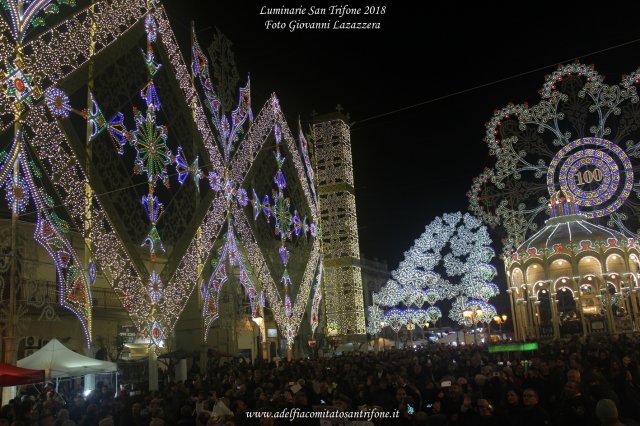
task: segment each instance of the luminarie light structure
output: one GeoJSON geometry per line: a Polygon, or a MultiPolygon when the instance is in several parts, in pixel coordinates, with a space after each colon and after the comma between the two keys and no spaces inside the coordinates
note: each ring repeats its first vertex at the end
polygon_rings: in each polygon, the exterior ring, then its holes
{"type": "Polygon", "coordinates": [[[55,2],[46,0],[29,2],[8,0],[2,3],[10,18],[10,23],[0,18],[0,32],[11,35],[0,40],[0,54],[5,60],[6,65],[0,74],[3,88],[0,92],[0,130],[5,131],[14,126],[13,142],[0,168],[0,179],[5,185],[14,215],[14,223],[18,212],[26,207],[28,197],[32,198],[37,214],[36,239],[51,256],[57,271],[61,304],[67,307],[77,315],[84,328],[88,346],[91,341],[91,280],[64,230],[69,226],[85,230],[81,217],[86,210],[84,189],[87,182],[77,166],[77,161],[65,143],[61,143],[54,130],[56,117],[63,117],[68,114],[68,100],[52,87],[74,70],[87,62],[93,54],[104,49],[124,30],[130,27],[144,12],[144,2],[115,1],[110,3],[102,2],[91,11],[83,10],[54,27],[30,39],[26,36],[29,30],[44,25],[43,15],[59,12],[58,4],[75,2],[55,2]],[[34,175],[41,174],[48,177],[57,176],[51,182],[72,222],[67,224],[55,211],[60,208],[49,195],[43,193],[42,186],[35,182],[34,175]],[[55,111],[54,120],[50,120],[44,106],[39,103],[43,93],[47,93],[46,103],[55,111]],[[41,166],[30,169],[32,154],[41,166]],[[75,184],[80,191],[74,192],[72,188],[75,184]],[[94,21],[100,24],[93,28],[94,21]]]}
{"type": "Polygon", "coordinates": [[[575,63],[561,66],[545,78],[537,104],[510,104],[496,112],[487,125],[485,141],[495,161],[476,178],[468,194],[470,211],[505,235],[504,258],[516,338],[560,337],[564,334],[581,332],[585,335],[595,330],[611,332],[630,330],[638,326],[638,244],[636,239],[640,224],[640,185],[637,178],[638,159],[640,155],[640,130],[636,124],[640,119],[638,88],[640,71],[636,70],[618,83],[607,84],[593,66],[575,63]]]}
{"type": "MultiPolygon", "coordinates": [[[[256,294],[263,292],[279,327],[291,347],[309,300],[311,286],[315,276],[321,274],[319,243],[315,237],[318,221],[317,204],[313,194],[313,182],[307,179],[314,174],[309,161],[301,162],[300,155],[304,157],[306,151],[299,152],[282,113],[278,99],[273,94],[255,119],[251,110],[249,84],[240,89],[238,104],[228,118],[210,75],[208,59],[198,44],[194,31],[192,35],[192,70],[199,84],[209,111],[214,137],[223,152],[221,166],[208,174],[211,189],[226,199],[227,231],[226,241],[207,285],[203,287],[203,313],[206,329],[216,317],[220,289],[225,279],[225,264],[238,265],[242,284],[249,295],[253,313],[261,311],[256,294]],[[268,140],[276,141],[273,156],[276,171],[272,181],[275,187],[263,196],[256,187],[250,188],[246,182],[255,160],[268,140]],[[282,285],[277,285],[273,275],[279,268],[266,262],[268,255],[263,254],[256,232],[264,225],[273,226],[280,243],[277,250],[282,270],[278,280],[282,285]],[[296,282],[287,269],[292,253],[286,242],[294,239],[310,240],[308,257],[301,259],[306,266],[296,282]],[[306,206],[293,206],[286,192],[291,183],[301,190],[306,206]],[[292,164],[295,176],[286,177],[285,166],[286,161],[292,164]],[[255,282],[262,283],[262,288],[256,287],[255,282]],[[308,211],[308,217],[301,212],[308,211]],[[254,220],[252,225],[247,218],[254,220]]],[[[313,297],[319,298],[320,294],[317,290],[313,297]]],[[[301,139],[301,148],[306,145],[301,139]]]]}
{"type": "Polygon", "coordinates": [[[373,295],[374,307],[369,307],[368,332],[375,333],[379,331],[381,318],[394,329],[410,323],[419,324],[438,321],[442,313],[435,303],[447,299],[454,299],[448,316],[460,324],[468,323],[462,314],[465,309],[476,306],[482,306],[487,312],[477,321],[486,322],[491,320],[496,311],[487,301],[499,293],[498,287],[490,281],[496,276],[496,269],[489,263],[495,255],[487,229],[479,220],[467,213],[463,215],[458,213],[446,214],[433,220],[405,254],[405,258],[396,270],[392,272],[392,279],[377,293],[373,295]],[[393,309],[383,314],[383,307],[394,307],[393,309]],[[406,305],[404,311],[395,307],[400,304],[406,305]],[[426,304],[430,306],[426,309],[421,308],[426,304]]]}
{"type": "MultiPolygon", "coordinates": [[[[0,174],[11,207],[17,212],[34,204],[38,212],[37,239],[51,255],[58,270],[62,301],[77,314],[91,339],[91,286],[99,273],[113,288],[138,330],[158,342],[169,335],[195,287],[212,294],[207,286],[221,269],[209,265],[217,253],[216,241],[223,239],[227,262],[237,262],[241,282],[256,305],[263,290],[282,332],[292,344],[309,300],[311,288],[321,275],[318,209],[313,182],[313,171],[304,140],[294,140],[274,94],[253,121],[249,85],[241,89],[237,108],[228,116],[220,106],[211,82],[206,76],[206,59],[195,43],[193,76],[183,59],[163,8],[147,1],[98,1],[30,40],[26,35],[26,20],[53,3],[48,1],[30,2],[27,7],[21,2],[7,0],[12,16],[24,15],[10,27],[0,19],[0,32],[14,34],[19,49],[5,39],[0,40],[0,55],[8,60],[2,74],[3,89],[0,93],[0,129],[5,132],[17,121],[13,144],[3,158],[0,174]],[[84,151],[79,153],[64,129],[80,113],[88,125],[87,141],[102,149],[108,134],[116,151],[127,157],[127,145],[136,148],[135,172],[147,176],[147,194],[140,198],[150,226],[144,241],[149,248],[152,267],[148,271],[123,236],[123,229],[108,197],[98,197],[90,182],[84,151]],[[63,87],[76,70],[93,61],[122,37],[144,30],[148,47],[141,53],[148,77],[140,92],[145,107],[134,113],[133,129],[129,116],[114,109],[100,109],[102,100],[87,90],[87,106],[81,111],[73,109],[63,87]],[[185,184],[190,175],[199,191],[201,178],[206,177],[210,186],[194,231],[180,251],[170,252],[170,264],[160,273],[153,268],[154,258],[163,251],[160,225],[165,215],[157,183],[170,184],[169,166],[175,165],[178,183],[185,184]],[[191,111],[190,117],[202,143],[201,155],[187,158],[188,152],[178,145],[170,149],[172,134],[163,124],[157,81],[168,78],[178,89],[178,95],[191,111]],[[261,190],[245,180],[266,142],[278,139],[274,157],[276,167],[275,192],[261,190]],[[251,219],[275,225],[280,241],[278,253],[285,271],[276,275],[262,250],[268,250],[251,219]],[[67,228],[77,230],[84,236],[89,262],[81,262],[65,234],[67,228]],[[37,160],[39,171],[55,193],[50,197],[46,196],[28,168],[30,154],[37,160]],[[287,270],[293,256],[305,267],[296,274],[287,270]],[[298,253],[288,242],[301,239],[306,251],[298,253]],[[198,90],[203,94],[208,113],[202,107],[198,90]],[[201,85],[197,90],[191,82],[194,75],[201,85]],[[265,219],[254,216],[257,207],[265,219]],[[207,169],[200,170],[200,156],[207,169]]],[[[320,303],[321,291],[316,283],[314,304],[320,303]]]]}
{"type": "MultiPolygon", "coordinates": [[[[350,129],[345,116],[339,114],[323,119],[318,117],[312,127],[312,139],[315,147],[316,173],[308,173],[310,180],[316,179],[318,187],[317,194],[313,193],[314,201],[317,197],[321,217],[322,230],[324,277],[324,301],[327,325],[332,327],[335,335],[357,339],[366,332],[359,244],[350,135],[350,129]]],[[[305,164],[310,164],[306,140],[301,138],[301,146],[305,164]]]]}
{"type": "Polygon", "coordinates": [[[487,224],[498,227],[506,236],[504,255],[509,256],[532,233],[538,230],[546,218],[546,211],[551,195],[560,190],[575,200],[581,211],[587,218],[606,218],[606,224],[629,236],[636,235],[640,226],[640,189],[635,171],[640,151],[638,128],[630,124],[638,120],[637,104],[639,100],[637,89],[639,71],[623,77],[621,83],[608,85],[594,67],[578,63],[561,66],[546,78],[541,91],[541,99],[535,104],[510,104],[496,112],[487,125],[485,141],[495,162],[475,178],[468,194],[470,210],[487,224]]]}

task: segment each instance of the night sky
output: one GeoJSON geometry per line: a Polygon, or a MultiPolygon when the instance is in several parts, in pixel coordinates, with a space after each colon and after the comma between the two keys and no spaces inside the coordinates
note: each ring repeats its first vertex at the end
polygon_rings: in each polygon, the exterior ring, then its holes
{"type": "MultiPolygon", "coordinates": [[[[537,103],[544,76],[575,57],[588,64],[593,63],[608,83],[618,82],[622,74],[633,72],[640,64],[640,33],[627,4],[615,9],[611,2],[592,10],[583,3],[573,5],[550,3],[496,3],[492,6],[470,6],[454,1],[423,4],[373,1],[367,3],[386,7],[386,14],[368,19],[381,23],[381,30],[266,30],[259,8],[289,3],[266,1],[260,2],[199,2],[197,9],[185,6],[191,2],[163,1],[175,31],[186,47],[191,19],[195,21],[201,46],[208,46],[216,26],[234,43],[234,52],[241,76],[251,73],[253,110],[257,113],[271,92],[276,92],[295,134],[298,116],[308,122],[311,112],[330,113],[338,103],[350,114],[360,243],[364,257],[384,259],[394,270],[409,247],[436,215],[468,208],[466,194],[473,178],[492,162],[483,143],[484,125],[496,110],[511,101],[537,103]]],[[[325,6],[342,3],[302,0],[292,6],[325,6]]],[[[314,17],[301,17],[309,23],[314,17]]]]}

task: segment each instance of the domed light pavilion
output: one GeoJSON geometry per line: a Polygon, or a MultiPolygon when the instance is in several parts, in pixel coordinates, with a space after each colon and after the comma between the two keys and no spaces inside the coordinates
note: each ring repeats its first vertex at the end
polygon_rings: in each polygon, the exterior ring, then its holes
{"type": "Polygon", "coordinates": [[[616,333],[631,332],[639,329],[638,290],[638,274],[640,266],[640,250],[639,243],[614,230],[590,222],[580,211],[573,198],[558,190],[552,197],[548,209],[550,217],[543,228],[519,246],[515,252],[505,263],[510,301],[516,339],[560,338],[569,334],[616,333]]]}

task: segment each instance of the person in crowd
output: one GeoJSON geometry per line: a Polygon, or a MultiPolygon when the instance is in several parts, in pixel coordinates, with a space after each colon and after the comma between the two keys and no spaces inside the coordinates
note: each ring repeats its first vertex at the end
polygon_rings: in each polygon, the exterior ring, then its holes
{"type": "Polygon", "coordinates": [[[505,420],[505,425],[514,426],[520,425],[522,421],[523,406],[520,395],[517,389],[511,387],[506,391],[504,400],[501,407],[502,414],[505,420]]]}
{"type": "Polygon", "coordinates": [[[598,401],[595,411],[597,418],[601,425],[612,426],[626,426],[619,421],[617,408],[613,400],[607,399],[602,399],[598,401]]]}
{"type": "Polygon", "coordinates": [[[525,388],[523,392],[523,409],[521,419],[521,424],[525,426],[542,425],[547,425],[551,424],[550,418],[547,411],[539,405],[539,394],[535,389],[529,388],[525,388]]]}

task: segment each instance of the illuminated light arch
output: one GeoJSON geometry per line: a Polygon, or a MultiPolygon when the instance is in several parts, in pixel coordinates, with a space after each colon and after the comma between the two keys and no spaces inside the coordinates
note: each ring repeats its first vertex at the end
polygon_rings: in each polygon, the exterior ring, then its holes
{"type": "MultiPolygon", "coordinates": [[[[24,126],[33,132],[27,142],[40,161],[46,176],[59,176],[52,184],[61,197],[75,228],[85,230],[92,243],[91,251],[95,261],[91,266],[99,270],[113,288],[138,330],[149,332],[148,320],[152,312],[157,320],[151,325],[163,335],[167,335],[173,328],[201,273],[197,267],[206,261],[227,219],[226,199],[223,195],[215,196],[201,224],[198,236],[193,237],[175,272],[166,284],[153,287],[153,292],[161,291],[162,295],[155,304],[151,303],[147,275],[138,271],[127,252],[98,198],[92,193],[89,207],[84,202],[88,180],[66,137],[59,127],[57,120],[64,119],[68,109],[64,96],[49,96],[49,106],[54,106],[50,118],[45,105],[34,104],[26,97],[17,98],[10,88],[0,91],[0,128],[5,130],[14,124],[6,118],[18,107],[24,111],[24,126]],[[84,215],[88,209],[93,220],[90,229],[84,229],[84,215]]],[[[38,92],[46,91],[87,62],[90,57],[92,35],[97,41],[94,54],[98,55],[113,42],[143,19],[150,39],[164,47],[187,104],[192,107],[195,124],[202,137],[209,158],[205,159],[219,176],[223,176],[226,162],[218,147],[193,85],[162,6],[147,11],[147,1],[114,0],[110,2],[100,1],[80,11],[57,26],[25,44],[24,57],[11,66],[9,84],[21,76],[29,76],[28,84],[35,99],[38,92]]],[[[285,335],[292,340],[299,324],[310,288],[319,262],[319,243],[314,242],[311,255],[294,304],[292,318],[283,321],[285,304],[278,300],[276,288],[267,295],[276,311],[276,318],[285,335]]],[[[244,138],[247,146],[240,149],[230,161],[237,163],[229,171],[237,176],[245,174],[266,138],[273,128],[273,122],[285,122],[274,95],[264,109],[266,126],[254,131],[263,132],[264,137],[244,138]]],[[[316,233],[317,213],[313,194],[311,165],[306,150],[301,157],[294,155],[289,159],[294,165],[314,220],[309,225],[309,232],[316,233]]],[[[126,139],[122,121],[118,115],[107,122],[94,99],[92,108],[86,114],[94,135],[107,130],[120,146],[126,139]]],[[[18,156],[19,148],[15,143],[0,169],[0,181],[5,182],[18,156]]],[[[241,94],[241,103],[232,116],[232,121],[248,117],[248,87],[241,94]]],[[[197,161],[190,163],[181,157],[179,173],[197,175],[197,161]]],[[[142,94],[149,104],[157,105],[157,94],[153,85],[147,85],[142,94]]],[[[0,39],[0,55],[12,59],[15,45],[0,39]]],[[[295,141],[284,123],[284,138],[290,153],[299,153],[295,141]]],[[[260,269],[257,273],[262,279],[266,273],[264,257],[251,256],[251,261],[260,269]]],[[[235,221],[239,234],[251,233],[245,218],[241,217],[235,221]]],[[[145,59],[150,75],[154,74],[159,67],[148,51],[145,59]]],[[[254,255],[260,251],[255,242],[245,235],[247,241],[247,253],[254,255]]],[[[0,30],[10,30],[5,21],[0,19],[0,30]]],[[[234,218],[239,215],[243,211],[234,211],[234,218]]],[[[300,149],[304,151],[305,146],[301,140],[300,149]]],[[[150,241],[157,242],[154,233],[150,241]]],[[[239,191],[238,201],[244,200],[239,191]]]]}
{"type": "Polygon", "coordinates": [[[616,251],[612,252],[608,251],[606,254],[606,258],[605,260],[606,264],[606,268],[609,274],[614,273],[622,274],[622,273],[626,272],[626,267],[624,257],[624,253],[616,251]]]}
{"type": "Polygon", "coordinates": [[[512,272],[512,281],[513,285],[517,286],[522,284],[523,282],[524,284],[524,275],[521,269],[519,268],[515,268],[512,272]]]}
{"type": "Polygon", "coordinates": [[[578,269],[581,275],[585,276],[590,274],[593,275],[602,275],[602,266],[600,260],[595,256],[591,254],[585,254],[577,258],[578,269]]]}
{"type": "Polygon", "coordinates": [[[574,281],[571,277],[567,276],[562,276],[555,278],[553,282],[553,289],[556,294],[560,288],[565,288],[563,287],[569,288],[573,291],[575,290],[575,286],[576,286],[574,281]]]}
{"type": "Polygon", "coordinates": [[[533,296],[538,297],[540,292],[543,290],[547,291],[549,290],[549,286],[548,282],[540,281],[535,283],[532,287],[533,291],[533,296]]]}
{"type": "Polygon", "coordinates": [[[527,283],[533,283],[545,278],[544,277],[545,272],[541,262],[534,260],[526,263],[526,271],[527,283]]]}
{"type": "MultiPolygon", "coordinates": [[[[56,26],[32,38],[28,37],[29,29],[45,24],[44,15],[59,12],[59,7],[51,1],[38,1],[21,4],[15,0],[6,0],[5,7],[11,18],[11,23],[0,18],[0,32],[14,36],[0,40],[0,54],[7,62],[1,71],[2,89],[0,93],[0,127],[3,132],[14,126],[13,144],[0,167],[0,182],[6,182],[15,165],[20,170],[31,190],[28,194],[19,190],[20,182],[15,182],[11,191],[10,203],[14,209],[25,208],[24,202],[31,198],[38,212],[35,238],[52,257],[57,271],[61,304],[76,314],[82,325],[89,346],[91,344],[92,312],[90,286],[92,261],[89,266],[88,276],[66,234],[68,228],[83,229],[82,220],[76,222],[77,216],[86,212],[82,203],[85,188],[78,194],[65,190],[76,182],[87,183],[82,174],[77,174],[75,158],[60,167],[56,166],[71,157],[68,144],[54,142],[57,138],[52,128],[56,123],[49,120],[44,106],[36,102],[54,85],[88,61],[92,48],[97,55],[111,44],[117,37],[136,23],[146,10],[144,1],[126,1],[100,2],[89,12],[89,7],[72,15],[56,26]],[[55,190],[62,195],[62,202],[72,221],[67,223],[57,216],[41,186],[32,175],[58,176],[52,183],[55,190]],[[31,171],[26,162],[31,153],[35,153],[43,170],[31,171]],[[94,46],[90,45],[91,34],[101,41],[94,46]],[[43,153],[41,149],[44,144],[52,144],[45,148],[43,153]]],[[[68,105],[62,97],[57,100],[47,99],[57,106],[60,118],[68,112],[68,105]]]]}

